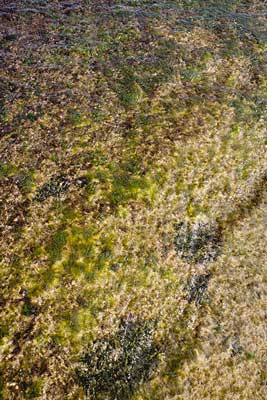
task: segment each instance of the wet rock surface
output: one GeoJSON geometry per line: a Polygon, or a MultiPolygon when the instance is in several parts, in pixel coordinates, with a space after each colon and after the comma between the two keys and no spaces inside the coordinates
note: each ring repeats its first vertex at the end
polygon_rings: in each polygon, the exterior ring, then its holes
{"type": "Polygon", "coordinates": [[[112,335],[95,341],[81,359],[81,366],[78,371],[78,376],[82,385],[86,390],[89,399],[128,399],[140,384],[148,380],[151,376],[153,371],[157,365],[157,358],[159,349],[153,338],[154,323],[150,321],[145,321],[131,316],[122,321],[117,331],[112,335]]]}

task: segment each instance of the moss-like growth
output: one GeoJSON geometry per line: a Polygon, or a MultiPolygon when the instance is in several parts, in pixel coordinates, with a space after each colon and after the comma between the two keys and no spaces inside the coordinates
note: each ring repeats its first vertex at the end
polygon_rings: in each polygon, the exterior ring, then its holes
{"type": "Polygon", "coordinates": [[[222,242],[221,235],[219,229],[213,224],[209,222],[203,221],[198,221],[192,225],[188,223],[183,222],[179,223],[176,227],[177,233],[174,240],[175,248],[177,253],[180,257],[188,262],[199,263],[203,263],[210,262],[216,259],[220,253],[220,250],[222,242]]]}
{"type": "Polygon", "coordinates": [[[244,349],[240,342],[240,338],[237,336],[236,335],[233,339],[232,343],[231,341],[230,349],[231,357],[234,357],[243,353],[244,349]]]}
{"type": "Polygon", "coordinates": [[[35,308],[31,303],[25,302],[23,305],[22,310],[22,314],[26,316],[31,316],[35,314],[36,310],[35,308]]]}
{"type": "Polygon", "coordinates": [[[4,383],[2,371],[0,371],[0,400],[3,400],[4,398],[3,389],[4,391],[4,383]]]}
{"type": "Polygon", "coordinates": [[[41,393],[42,386],[42,382],[40,379],[38,380],[27,382],[23,382],[20,384],[21,388],[21,390],[23,393],[25,399],[35,399],[39,397],[41,393]]]}
{"type": "Polygon", "coordinates": [[[200,305],[201,304],[206,292],[210,280],[212,276],[211,272],[206,274],[196,275],[191,278],[188,284],[188,300],[190,303],[194,301],[196,305],[200,305]]]}
{"type": "Polygon", "coordinates": [[[7,177],[17,171],[15,165],[10,164],[6,163],[2,164],[0,164],[0,179],[6,178],[7,177]]]}
{"type": "Polygon", "coordinates": [[[31,192],[31,191],[33,187],[33,179],[32,174],[23,173],[25,174],[19,174],[15,181],[17,185],[23,194],[27,194],[27,193],[31,192]]]}
{"type": "MultiPolygon", "coordinates": [[[[1,368],[5,384],[2,397],[6,399],[84,399],[83,387],[74,383],[75,374],[71,363],[94,338],[99,339],[87,351],[88,362],[81,362],[84,386],[89,398],[125,399],[150,375],[157,358],[149,321],[160,315],[156,336],[164,355],[158,377],[143,387],[135,398],[144,400],[233,397],[231,379],[227,373],[225,353],[221,358],[221,337],[225,332],[233,338],[235,330],[240,331],[240,342],[250,344],[249,333],[257,338],[254,360],[245,350],[241,359],[230,358],[230,341],[227,348],[231,369],[231,376],[244,380],[242,397],[259,398],[264,391],[264,377],[247,371],[246,356],[254,372],[264,368],[264,321],[264,258],[265,252],[262,204],[266,190],[266,157],[263,149],[266,144],[266,11],[262,1],[198,0],[135,0],[107,1],[97,0],[43,1],[24,0],[0,7],[0,55],[5,61],[0,69],[0,142],[1,149],[0,182],[1,235],[0,242],[1,309],[0,321],[1,368]],[[212,294],[212,305],[205,301],[209,280],[207,264],[216,260],[222,248],[220,228],[224,235],[224,255],[209,267],[214,274],[216,289],[212,294]],[[126,311],[136,313],[147,320],[128,319],[114,332],[114,321],[126,311]],[[173,233],[175,218],[184,221],[173,233]],[[246,285],[257,284],[257,294],[246,285]],[[201,218],[205,214],[220,226],[201,218]],[[188,285],[184,300],[183,287],[188,278],[188,285]],[[174,243],[180,260],[173,256],[174,243]],[[40,368],[45,357],[48,368],[40,368]],[[198,268],[206,272],[189,273],[198,268]],[[103,329],[111,334],[103,338],[103,329]]],[[[234,353],[239,345],[232,344],[234,353]]]]}
{"type": "Polygon", "coordinates": [[[81,365],[78,371],[78,377],[87,394],[88,399],[122,399],[127,400],[141,383],[147,381],[150,377],[157,364],[157,358],[159,353],[159,349],[153,338],[154,323],[150,321],[145,321],[131,316],[122,321],[118,329],[114,334],[95,341],[83,356],[81,360],[81,365]]]}
{"type": "Polygon", "coordinates": [[[55,262],[61,258],[62,251],[67,242],[67,236],[68,236],[66,231],[61,229],[58,229],[54,234],[51,239],[47,247],[47,249],[49,256],[50,263],[54,263],[55,262]]]}

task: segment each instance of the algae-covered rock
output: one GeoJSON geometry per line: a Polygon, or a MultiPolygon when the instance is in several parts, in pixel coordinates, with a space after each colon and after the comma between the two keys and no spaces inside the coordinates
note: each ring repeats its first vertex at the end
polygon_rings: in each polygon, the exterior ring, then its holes
{"type": "Polygon", "coordinates": [[[138,387],[142,383],[148,380],[156,366],[159,349],[153,338],[154,323],[150,321],[145,321],[131,316],[122,321],[117,331],[110,336],[106,336],[95,341],[83,355],[78,373],[79,380],[86,391],[88,399],[127,399],[138,387]]]}

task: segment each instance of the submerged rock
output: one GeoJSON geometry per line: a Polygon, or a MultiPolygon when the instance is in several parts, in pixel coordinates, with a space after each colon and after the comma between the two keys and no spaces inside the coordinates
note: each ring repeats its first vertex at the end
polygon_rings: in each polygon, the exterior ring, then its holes
{"type": "Polygon", "coordinates": [[[153,371],[157,365],[157,360],[159,352],[159,348],[153,339],[154,323],[130,316],[125,320],[122,321],[118,329],[113,335],[104,337],[94,342],[82,357],[80,367],[77,372],[80,383],[84,388],[89,399],[101,399],[124,400],[128,399],[141,383],[149,380],[153,371]]]}

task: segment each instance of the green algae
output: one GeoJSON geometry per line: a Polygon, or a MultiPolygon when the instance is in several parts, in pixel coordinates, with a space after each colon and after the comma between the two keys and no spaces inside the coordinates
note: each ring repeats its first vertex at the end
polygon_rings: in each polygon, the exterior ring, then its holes
{"type": "MultiPolygon", "coordinates": [[[[259,132],[266,118],[266,82],[264,78],[265,50],[262,37],[255,33],[251,18],[238,15],[238,7],[246,11],[245,2],[186,2],[168,1],[155,2],[141,1],[104,4],[100,2],[83,2],[84,11],[62,16],[52,1],[49,13],[58,19],[41,19],[46,31],[45,40],[39,31],[36,49],[16,45],[17,40],[5,39],[4,47],[16,58],[16,71],[12,72],[13,59],[7,59],[9,69],[2,79],[8,82],[4,86],[3,144],[5,161],[1,164],[0,175],[10,194],[7,203],[10,209],[20,209],[19,196],[31,195],[35,189],[35,201],[29,204],[30,214],[21,221],[21,234],[4,234],[3,279],[8,306],[3,310],[4,322],[3,348],[12,347],[12,339],[35,315],[29,303],[15,309],[19,288],[23,285],[28,288],[33,304],[45,304],[32,325],[33,335],[20,339],[20,347],[30,355],[13,362],[4,361],[4,397],[12,399],[42,397],[45,393],[52,398],[85,398],[75,382],[71,388],[66,383],[72,373],[67,361],[82,353],[91,340],[103,337],[102,330],[112,331],[113,323],[108,314],[120,317],[124,307],[138,309],[150,316],[157,304],[167,322],[163,329],[155,327],[155,332],[170,344],[165,351],[167,368],[160,374],[169,376],[170,396],[183,396],[183,386],[177,375],[182,374],[184,365],[197,363],[197,351],[201,349],[196,327],[188,329],[193,320],[200,321],[206,318],[201,314],[208,282],[205,274],[189,276],[188,315],[172,320],[180,303],[179,291],[187,271],[198,263],[220,263],[219,255],[225,251],[219,230],[209,227],[194,231],[195,218],[204,214],[218,219],[221,227],[229,229],[259,205],[265,180],[261,180],[259,187],[245,202],[241,195],[238,207],[226,211],[226,217],[216,214],[220,206],[220,196],[234,194],[240,180],[246,183],[262,161],[259,132]],[[44,386],[37,390],[20,374],[31,375],[29,365],[43,354],[48,354],[50,369],[44,386]],[[165,304],[157,303],[159,297],[174,303],[168,320],[165,304]],[[185,221],[186,217],[191,221],[180,229],[172,230],[176,220],[185,221]],[[13,175],[25,172],[25,179],[13,186],[13,175]],[[8,388],[6,382],[22,382],[23,378],[27,384],[8,388]],[[19,253],[17,261],[9,262],[9,253],[19,253]],[[170,241],[162,243],[165,232],[170,241]],[[172,254],[173,245],[178,253],[172,254]]],[[[27,30],[33,20],[27,14],[15,16],[27,42],[27,30]]],[[[110,394],[103,368],[99,387],[110,394]]],[[[122,392],[128,397],[126,378],[119,370],[122,392]]],[[[152,399],[153,387],[145,384],[143,398],[152,399]]],[[[114,343],[116,331],[113,336],[104,335],[103,343],[114,343]]],[[[135,376],[138,389],[145,376],[138,372],[135,376]]],[[[168,397],[161,387],[154,398],[168,397]]],[[[127,368],[135,370],[132,353],[127,368]]],[[[8,227],[13,219],[2,222],[8,227]]],[[[115,371],[106,368],[111,377],[115,371]]],[[[45,372],[39,371],[35,375],[42,376],[45,372]]],[[[36,37],[33,26],[32,41],[36,37]]]]}
{"type": "Polygon", "coordinates": [[[61,260],[60,259],[62,255],[62,251],[64,247],[67,244],[67,240],[68,234],[66,230],[58,229],[53,235],[50,242],[47,247],[47,250],[49,254],[49,259],[51,263],[52,264],[59,260],[61,260]]]}
{"type": "Polygon", "coordinates": [[[5,163],[0,165],[0,179],[4,179],[4,178],[9,176],[15,173],[17,170],[16,166],[11,164],[5,163]]]}

